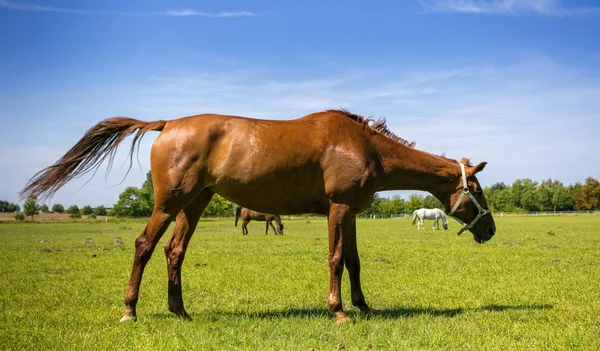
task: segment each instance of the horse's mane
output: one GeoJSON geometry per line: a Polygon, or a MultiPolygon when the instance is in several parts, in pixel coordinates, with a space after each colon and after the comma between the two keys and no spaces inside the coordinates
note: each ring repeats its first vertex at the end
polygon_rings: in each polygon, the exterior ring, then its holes
{"type": "Polygon", "coordinates": [[[396,135],[387,127],[385,118],[375,120],[371,118],[366,118],[362,116],[352,113],[345,109],[335,109],[333,110],[327,110],[327,112],[339,113],[358,122],[363,124],[372,130],[385,136],[401,144],[411,148],[414,148],[416,144],[414,141],[410,142],[396,135]]]}

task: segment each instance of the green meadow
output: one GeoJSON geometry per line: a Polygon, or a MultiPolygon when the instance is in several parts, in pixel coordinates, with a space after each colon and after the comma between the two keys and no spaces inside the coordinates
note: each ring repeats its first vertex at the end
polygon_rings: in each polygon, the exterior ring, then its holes
{"type": "Polygon", "coordinates": [[[201,220],[190,244],[182,271],[184,301],[193,321],[180,320],[168,311],[166,265],[162,248],[169,232],[163,237],[144,273],[138,308],[138,322],[126,324],[118,323],[123,311],[122,297],[128,282],[134,251],[134,240],[142,230],[146,221],[0,223],[0,350],[478,350],[599,350],[600,344],[600,216],[583,215],[547,217],[496,217],[497,235],[483,246],[475,243],[470,232],[457,237],[458,224],[451,221],[449,230],[418,232],[408,219],[360,219],[357,224],[363,291],[374,312],[370,318],[364,318],[351,306],[347,273],[344,277],[342,296],[352,322],[338,326],[326,306],[328,281],[326,220],[322,218],[284,217],[285,235],[264,235],[264,223],[251,222],[249,236],[242,236],[240,227],[233,227],[233,220],[201,220]],[[114,238],[121,238],[123,245],[114,245],[114,238]]]}

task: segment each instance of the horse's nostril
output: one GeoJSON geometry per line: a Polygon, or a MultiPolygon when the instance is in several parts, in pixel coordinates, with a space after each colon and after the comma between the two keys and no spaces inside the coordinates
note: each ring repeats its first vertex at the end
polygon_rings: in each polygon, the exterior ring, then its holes
{"type": "Polygon", "coordinates": [[[490,237],[494,235],[495,233],[495,228],[493,227],[489,227],[488,229],[488,233],[490,237]]]}

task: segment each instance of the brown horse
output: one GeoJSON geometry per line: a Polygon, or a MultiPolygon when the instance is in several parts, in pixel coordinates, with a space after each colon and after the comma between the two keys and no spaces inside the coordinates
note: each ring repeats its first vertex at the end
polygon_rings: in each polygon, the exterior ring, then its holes
{"type": "Polygon", "coordinates": [[[151,131],[161,131],[150,151],[155,204],[148,224],[135,242],[136,249],[130,281],[124,297],[125,311],[122,321],[135,320],[140,285],[144,269],[162,235],[176,216],[176,224],[164,250],[167,260],[169,310],[182,318],[189,318],[182,300],[181,269],[187,247],[202,213],[215,192],[233,202],[262,212],[284,214],[319,213],[328,215],[329,264],[330,276],[328,307],[340,323],[348,320],[341,299],[341,278],[345,266],[349,273],[352,303],[364,314],[371,312],[361,288],[359,258],[356,239],[356,215],[369,206],[375,192],[385,190],[421,190],[430,192],[444,204],[446,212],[458,219],[474,236],[475,242],[484,243],[495,234],[495,224],[475,174],[484,169],[485,161],[472,167],[466,158],[458,161],[414,149],[414,143],[409,143],[390,132],[384,121],[373,121],[343,110],[329,110],[312,114],[293,120],[263,120],[224,115],[206,114],[165,121],[146,122],[122,117],[106,119],[90,129],[75,146],[53,165],[37,173],[21,192],[21,196],[49,197],[68,181],[87,172],[94,170],[107,158],[110,166],[116,149],[126,136],[135,133],[130,149],[130,158],[144,133],[151,131]]]}
{"type": "Polygon", "coordinates": [[[279,215],[269,214],[264,213],[255,211],[239,206],[236,209],[235,222],[235,226],[237,226],[239,218],[242,218],[242,235],[248,235],[248,231],[247,226],[251,220],[262,221],[266,221],[266,235],[268,235],[269,224],[271,226],[276,235],[283,235],[283,230],[284,226],[279,215]],[[277,228],[273,224],[273,220],[277,224],[277,228]]]}

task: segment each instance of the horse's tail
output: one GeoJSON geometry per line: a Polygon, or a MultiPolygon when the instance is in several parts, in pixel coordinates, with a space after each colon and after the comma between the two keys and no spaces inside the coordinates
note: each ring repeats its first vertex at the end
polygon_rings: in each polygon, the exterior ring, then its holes
{"type": "Polygon", "coordinates": [[[241,206],[237,206],[235,213],[235,225],[237,228],[238,220],[241,216],[241,212],[242,208],[241,206]]]}
{"type": "Polygon", "coordinates": [[[144,134],[149,131],[162,131],[168,121],[163,120],[146,122],[124,117],[116,117],[103,120],[87,131],[83,137],[63,156],[54,164],[36,173],[19,193],[21,198],[34,197],[42,199],[51,197],[63,186],[69,181],[98,168],[103,161],[108,158],[107,173],[112,165],[118,145],[129,135],[135,133],[129,152],[130,163],[128,172],[132,165],[134,152],[144,134]]]}
{"type": "Polygon", "coordinates": [[[411,223],[411,225],[415,225],[416,224],[417,216],[417,211],[416,209],[413,213],[413,219],[411,223]]]}

